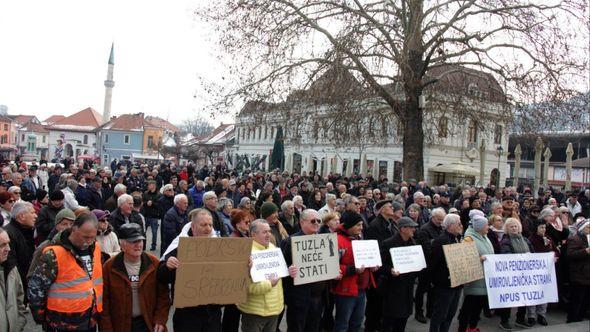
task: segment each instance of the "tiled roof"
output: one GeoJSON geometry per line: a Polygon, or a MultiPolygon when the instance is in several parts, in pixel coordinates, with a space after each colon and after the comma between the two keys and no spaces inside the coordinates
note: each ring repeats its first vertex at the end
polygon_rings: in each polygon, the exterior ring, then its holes
{"type": "Polygon", "coordinates": [[[154,126],[160,128],[167,130],[171,132],[178,132],[181,130],[180,129],[166,120],[163,119],[158,117],[151,116],[147,116],[145,119],[154,126]]]}
{"type": "Polygon", "coordinates": [[[22,127],[21,130],[23,130],[31,132],[44,133],[48,133],[48,131],[45,127],[44,125],[29,122],[22,127]]]}
{"type": "Polygon", "coordinates": [[[13,119],[13,121],[20,125],[23,125],[32,120],[36,118],[34,115],[8,115],[9,118],[13,119]]]}
{"type": "Polygon", "coordinates": [[[112,119],[101,127],[101,129],[109,130],[126,131],[143,131],[145,125],[150,126],[151,124],[144,119],[144,113],[138,113],[136,114],[124,114],[112,119]]]}
{"type": "Polygon", "coordinates": [[[194,145],[205,145],[224,144],[235,136],[235,124],[222,124],[213,130],[210,134],[193,138],[193,139],[187,142],[187,145],[191,146],[194,145]]]}
{"type": "Polygon", "coordinates": [[[102,116],[92,108],[89,107],[85,109],[74,114],[57,121],[48,127],[55,129],[74,130],[92,130],[100,126],[102,121],[102,116]]]}
{"type": "Polygon", "coordinates": [[[65,116],[63,115],[53,115],[43,121],[44,124],[50,125],[60,120],[65,118],[65,116]]]}

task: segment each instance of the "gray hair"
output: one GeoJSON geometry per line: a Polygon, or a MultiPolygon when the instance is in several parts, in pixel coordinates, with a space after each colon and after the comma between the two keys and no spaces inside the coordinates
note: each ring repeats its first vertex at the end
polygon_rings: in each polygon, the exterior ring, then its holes
{"type": "Polygon", "coordinates": [[[133,198],[131,195],[127,194],[122,194],[124,195],[119,196],[117,200],[117,206],[119,207],[121,206],[128,201],[129,201],[133,202],[133,198]]]}
{"type": "Polygon", "coordinates": [[[294,196],[292,200],[294,204],[295,203],[298,201],[304,202],[303,201],[303,200],[302,196],[298,195],[294,196]]]}
{"type": "Polygon", "coordinates": [[[163,186],[162,186],[160,190],[161,195],[162,194],[166,191],[172,189],[173,189],[173,185],[171,184],[167,184],[163,186]]]}
{"type": "Polygon", "coordinates": [[[249,232],[250,234],[257,233],[258,231],[259,226],[262,224],[267,224],[268,226],[268,222],[266,220],[262,219],[256,219],[249,224],[249,232]]]}
{"type": "Polygon", "coordinates": [[[67,187],[73,191],[74,190],[78,187],[78,182],[75,180],[71,179],[66,181],[68,182],[66,183],[67,187]]]}
{"type": "Polygon", "coordinates": [[[177,205],[180,201],[183,197],[184,198],[188,200],[188,197],[184,194],[177,194],[176,196],[175,194],[173,201],[174,205],[177,205]]]}
{"type": "Polygon", "coordinates": [[[308,220],[312,214],[316,214],[318,213],[316,210],[312,209],[306,209],[302,211],[300,216],[300,220],[308,220]]]}
{"type": "Polygon", "coordinates": [[[421,210],[421,208],[419,204],[415,203],[408,205],[408,210],[411,210],[409,209],[420,212],[421,210]]]}
{"type": "Polygon", "coordinates": [[[203,197],[203,201],[204,201],[210,198],[211,197],[217,197],[217,196],[214,191],[208,191],[204,193],[203,197]]]}
{"type": "Polygon", "coordinates": [[[284,201],[281,205],[281,211],[284,211],[290,207],[294,207],[294,205],[293,201],[289,200],[284,201]]]}
{"type": "Polygon", "coordinates": [[[240,204],[239,202],[238,207],[242,207],[246,205],[246,203],[251,202],[250,198],[248,197],[244,197],[240,200],[240,204]]]}
{"type": "Polygon", "coordinates": [[[431,216],[435,216],[436,215],[440,216],[444,218],[446,215],[446,213],[444,209],[440,207],[432,210],[431,215],[431,216]]]}
{"type": "Polygon", "coordinates": [[[222,211],[226,206],[229,203],[231,203],[233,208],[233,203],[231,199],[225,197],[220,199],[219,198],[217,205],[217,209],[218,211],[222,211]]]}
{"type": "Polygon", "coordinates": [[[201,215],[206,215],[210,217],[212,217],[211,213],[206,209],[202,208],[199,208],[191,210],[188,217],[190,222],[196,221],[200,218],[197,218],[201,215]]]}
{"type": "Polygon", "coordinates": [[[441,226],[442,226],[442,228],[446,230],[447,229],[453,225],[459,223],[461,223],[460,216],[456,214],[447,214],[444,219],[441,226]]]}
{"type": "Polygon", "coordinates": [[[116,185],[115,185],[114,189],[114,193],[125,193],[127,189],[126,186],[120,183],[116,185]]]}
{"type": "Polygon", "coordinates": [[[336,195],[328,193],[327,195],[326,193],[326,203],[329,200],[334,200],[336,199],[336,195]]]}
{"type": "Polygon", "coordinates": [[[11,175],[12,173],[12,171],[10,167],[4,167],[3,169],[2,167],[2,172],[6,172],[11,175]]]}
{"type": "Polygon", "coordinates": [[[418,191],[414,193],[413,198],[415,200],[420,198],[424,198],[425,196],[422,192],[418,191]]]}
{"type": "Polygon", "coordinates": [[[21,190],[22,189],[18,186],[11,186],[7,191],[12,194],[13,193],[17,190],[21,190]]]}
{"type": "Polygon", "coordinates": [[[554,215],[555,213],[552,207],[546,207],[539,213],[539,217],[537,217],[541,220],[544,220],[544,218],[550,215],[554,215]]]}
{"type": "Polygon", "coordinates": [[[357,197],[350,195],[348,196],[346,196],[343,201],[344,201],[344,204],[347,205],[355,203],[358,199],[357,197]]]}
{"type": "Polygon", "coordinates": [[[22,202],[17,202],[13,207],[11,211],[11,213],[12,217],[16,219],[18,216],[29,211],[29,209],[34,208],[32,204],[33,203],[28,202],[20,201],[22,202]]]}

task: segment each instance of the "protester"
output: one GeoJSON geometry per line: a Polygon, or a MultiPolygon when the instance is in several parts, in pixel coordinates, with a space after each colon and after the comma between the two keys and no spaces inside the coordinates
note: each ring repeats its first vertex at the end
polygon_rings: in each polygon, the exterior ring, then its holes
{"type": "MultiPolygon", "coordinates": [[[[555,256],[556,261],[559,256],[559,252],[555,247],[551,239],[546,236],[546,224],[544,220],[540,219],[534,223],[534,233],[529,236],[529,240],[535,253],[553,252],[555,256]]],[[[532,325],[538,323],[543,326],[547,326],[548,324],[546,319],[547,303],[527,307],[527,312],[528,322],[532,325]]]]}
{"type": "Polygon", "coordinates": [[[1,226],[5,226],[10,222],[11,218],[11,213],[14,203],[15,205],[15,200],[10,193],[6,192],[2,192],[1,194],[0,192],[0,217],[2,222],[1,226]]]}
{"type": "Polygon", "coordinates": [[[156,250],[157,244],[159,220],[164,216],[162,215],[158,204],[159,194],[157,190],[156,181],[152,180],[148,180],[147,185],[147,190],[143,194],[143,200],[145,204],[143,206],[143,214],[146,219],[146,232],[148,227],[151,228],[151,233],[152,235],[150,251],[156,250]]]}
{"type": "Polygon", "coordinates": [[[294,202],[290,200],[285,200],[281,205],[281,211],[278,216],[279,220],[289,235],[293,234],[299,230],[299,218],[296,213],[294,202]]]}
{"type": "Polygon", "coordinates": [[[96,209],[91,211],[96,217],[98,221],[98,231],[97,235],[96,240],[100,245],[101,251],[103,254],[103,262],[116,255],[121,251],[117,234],[113,230],[113,228],[109,221],[110,212],[96,209]]]}
{"type": "Polygon", "coordinates": [[[117,199],[117,208],[113,212],[108,215],[108,219],[109,223],[112,227],[115,234],[118,234],[118,230],[123,224],[132,223],[137,223],[144,231],[144,225],[143,221],[138,212],[133,209],[134,200],[132,196],[127,194],[121,194],[117,199]]]}
{"type": "MultiPolygon", "coordinates": [[[[275,277],[271,277],[270,279],[254,283],[250,283],[248,287],[248,296],[246,302],[237,305],[242,314],[242,331],[255,332],[275,332],[278,324],[278,318],[284,307],[282,283],[281,278],[275,277]]],[[[249,230],[249,234],[253,239],[252,248],[252,252],[276,248],[270,241],[272,236],[270,227],[266,221],[259,219],[250,223],[249,230]]]]}
{"type": "Polygon", "coordinates": [[[73,179],[69,179],[66,183],[66,187],[62,190],[64,197],[64,205],[65,207],[70,209],[70,210],[74,211],[78,209],[85,206],[83,206],[79,204],[77,199],[76,198],[75,193],[79,185],[77,181],[73,179]]]}
{"type": "MultiPolygon", "coordinates": [[[[483,278],[464,285],[464,298],[463,303],[458,315],[459,325],[458,332],[473,332],[478,331],[478,323],[480,319],[480,314],[488,304],[487,297],[487,291],[485,281],[483,278]]],[[[494,254],[494,248],[487,236],[489,228],[488,220],[483,215],[475,214],[470,219],[470,225],[467,229],[464,235],[464,242],[474,242],[480,259],[483,263],[485,256],[494,254]]]]}
{"type": "Polygon", "coordinates": [[[272,237],[271,241],[275,246],[279,246],[282,240],[288,237],[289,235],[287,231],[283,226],[278,217],[278,207],[274,203],[270,202],[264,202],[260,208],[260,214],[261,218],[266,220],[271,228],[272,237]]]}
{"type": "Polygon", "coordinates": [[[103,287],[101,255],[99,245],[95,244],[98,222],[93,213],[84,213],[77,217],[71,230],[64,230],[55,238],[53,244],[45,248],[41,256],[39,265],[29,279],[29,288],[27,292],[33,317],[38,324],[42,324],[47,331],[53,332],[62,331],[95,331],[103,305],[103,287]]]}
{"type": "Polygon", "coordinates": [[[415,280],[418,274],[414,272],[400,274],[392,264],[391,257],[389,250],[392,248],[417,245],[413,238],[418,226],[416,222],[407,217],[402,217],[398,222],[399,231],[389,238],[383,241],[381,248],[381,254],[383,261],[382,272],[381,274],[382,278],[379,290],[383,295],[383,319],[381,331],[386,332],[404,332],[408,318],[412,315],[413,305],[413,296],[415,280]]]}
{"type": "MultiPolygon", "coordinates": [[[[221,306],[212,304],[192,307],[176,308],[173,317],[173,327],[175,332],[217,332],[221,331],[221,306]]],[[[177,259],[178,243],[173,241],[162,259],[158,268],[157,275],[158,281],[167,284],[171,284],[172,299],[174,299],[174,293],[176,277],[176,271],[181,262],[177,259]]],[[[193,237],[210,237],[214,234],[213,221],[211,214],[207,209],[196,209],[191,212],[190,228],[186,236],[193,237]]]]}
{"type": "Polygon", "coordinates": [[[26,316],[27,310],[25,306],[23,285],[16,264],[8,260],[8,256],[11,249],[10,244],[10,239],[7,232],[0,226],[0,332],[18,332],[23,331],[26,324],[26,316]]]}
{"type": "Polygon", "coordinates": [[[448,332],[452,321],[456,313],[462,290],[462,286],[451,288],[450,281],[450,276],[446,260],[444,255],[443,246],[449,244],[460,243],[463,232],[463,227],[459,215],[450,213],[445,216],[442,225],[443,231],[441,235],[432,242],[432,251],[431,258],[429,262],[429,270],[432,274],[434,304],[429,329],[430,332],[448,332]]]}
{"type": "Polygon", "coordinates": [[[114,256],[105,263],[103,272],[104,282],[104,309],[101,316],[100,331],[164,332],[168,317],[170,305],[167,286],[157,281],[156,274],[159,263],[159,259],[150,254],[143,252],[143,243],[145,237],[139,225],[132,223],[122,225],[119,230],[119,239],[122,252],[114,256]]]}
{"type": "Polygon", "coordinates": [[[570,262],[569,267],[571,280],[570,293],[570,302],[568,308],[567,319],[567,323],[578,322],[584,320],[584,314],[588,308],[587,304],[590,297],[590,245],[589,241],[590,233],[590,220],[588,219],[579,223],[576,234],[568,239],[567,255],[570,262]]]}

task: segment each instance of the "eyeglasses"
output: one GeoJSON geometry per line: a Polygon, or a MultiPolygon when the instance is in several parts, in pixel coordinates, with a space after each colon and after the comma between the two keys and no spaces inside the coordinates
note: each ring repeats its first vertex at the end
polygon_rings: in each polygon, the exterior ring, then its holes
{"type": "Polygon", "coordinates": [[[354,202],[355,205],[360,205],[360,202],[354,202]]]}
{"type": "Polygon", "coordinates": [[[18,192],[15,191],[14,194],[20,195],[22,193],[20,191],[18,192]]]}
{"type": "Polygon", "coordinates": [[[14,203],[16,201],[12,199],[11,199],[7,201],[10,203],[14,203]]]}
{"type": "Polygon", "coordinates": [[[310,223],[315,225],[316,224],[320,224],[322,222],[321,219],[314,219],[310,220],[310,223]]]}

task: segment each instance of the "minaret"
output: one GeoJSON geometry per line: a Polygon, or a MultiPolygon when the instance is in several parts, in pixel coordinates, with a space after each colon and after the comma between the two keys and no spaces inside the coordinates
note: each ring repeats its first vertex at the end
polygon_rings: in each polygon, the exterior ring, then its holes
{"type": "Polygon", "coordinates": [[[113,79],[114,61],[114,41],[112,45],[108,62],[107,78],[104,82],[105,88],[105,96],[103,114],[103,124],[109,121],[111,116],[112,91],[113,87],[114,87],[115,83],[113,79]]]}

